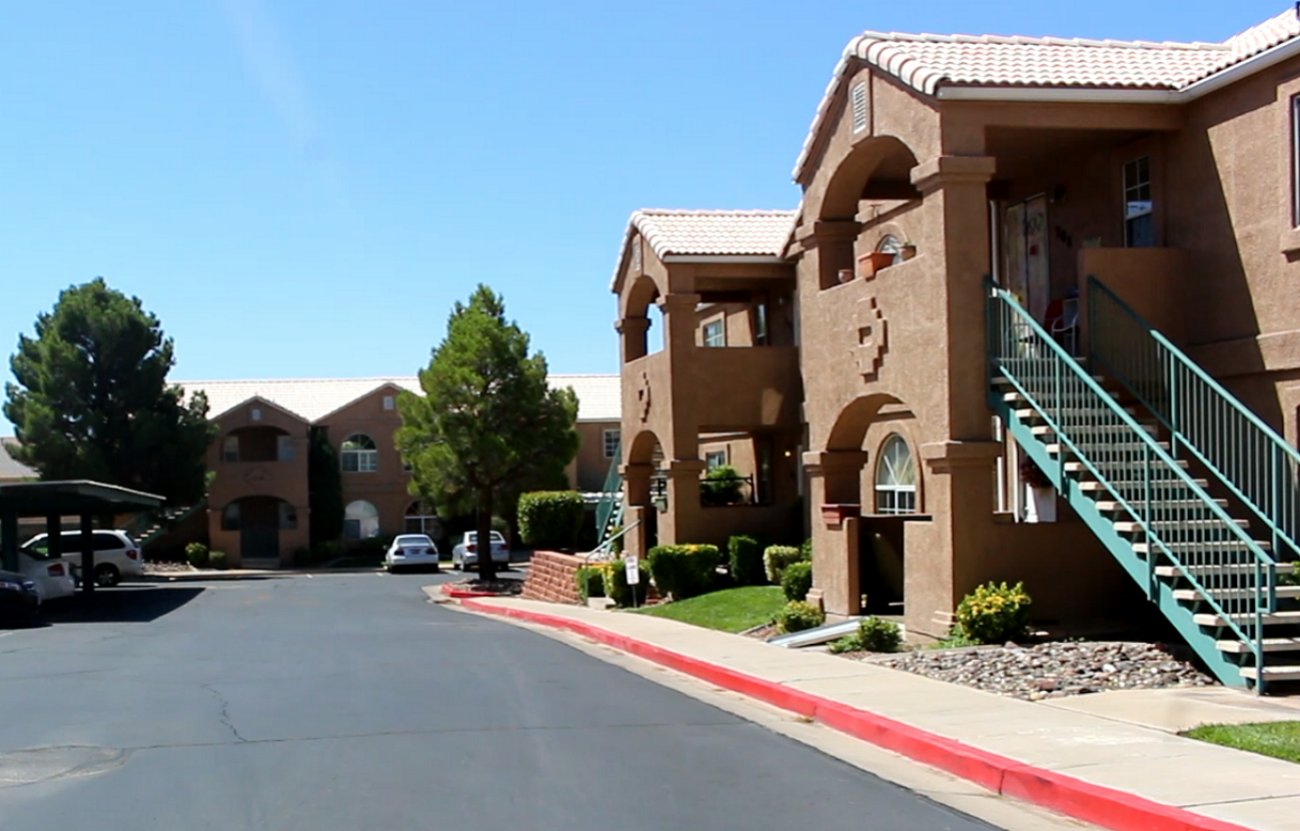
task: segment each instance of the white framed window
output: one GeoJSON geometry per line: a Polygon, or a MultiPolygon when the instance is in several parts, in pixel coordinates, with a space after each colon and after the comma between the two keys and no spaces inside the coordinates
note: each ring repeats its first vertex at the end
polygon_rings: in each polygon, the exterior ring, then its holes
{"type": "Polygon", "coordinates": [[[225,437],[222,446],[222,461],[232,463],[240,461],[240,446],[239,437],[235,435],[225,437]]]}
{"type": "Polygon", "coordinates": [[[893,515],[917,513],[917,480],[916,469],[911,452],[905,440],[897,432],[889,435],[881,445],[876,465],[875,476],[876,513],[893,515]]]}
{"type": "Polygon", "coordinates": [[[375,472],[377,468],[377,447],[374,441],[366,434],[351,434],[342,444],[340,456],[342,471],[347,472],[375,472]]]}
{"type": "Polygon", "coordinates": [[[379,531],[379,521],[378,512],[374,505],[364,500],[358,500],[348,504],[345,509],[344,534],[345,538],[351,540],[369,539],[378,535],[379,531]]]}
{"type": "Polygon", "coordinates": [[[703,343],[703,347],[713,348],[726,347],[725,319],[721,317],[704,323],[702,327],[703,343]]]}
{"type": "Polygon", "coordinates": [[[424,501],[416,501],[409,504],[405,512],[404,533],[422,533],[434,538],[441,536],[441,527],[440,520],[432,504],[424,501]]]}
{"type": "Polygon", "coordinates": [[[395,409],[395,397],[391,395],[382,396],[382,408],[386,411],[391,411],[395,409]]]}
{"type": "Polygon", "coordinates": [[[604,458],[611,459],[618,455],[620,447],[620,429],[617,428],[603,429],[602,439],[604,458]]]}
{"type": "Polygon", "coordinates": [[[876,246],[876,252],[891,254],[893,258],[892,263],[896,264],[902,261],[902,246],[899,240],[893,234],[889,234],[884,236],[876,246]]]}
{"type": "Polygon", "coordinates": [[[1155,231],[1149,157],[1144,156],[1125,163],[1123,173],[1125,247],[1151,247],[1155,245],[1155,231]]]}
{"type": "Polygon", "coordinates": [[[256,422],[260,422],[262,419],[262,410],[256,407],[251,409],[250,414],[251,421],[256,422]]]}
{"type": "Polygon", "coordinates": [[[728,464],[728,454],[726,449],[706,452],[704,460],[706,465],[706,469],[710,470],[728,464]]]}
{"type": "Polygon", "coordinates": [[[1291,155],[1292,223],[1293,227],[1300,227],[1300,96],[1296,96],[1291,99],[1291,155]]]}

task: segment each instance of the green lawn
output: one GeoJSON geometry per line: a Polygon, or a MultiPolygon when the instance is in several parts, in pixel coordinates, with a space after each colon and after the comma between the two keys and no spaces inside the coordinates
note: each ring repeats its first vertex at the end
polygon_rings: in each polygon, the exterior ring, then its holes
{"type": "Polygon", "coordinates": [[[1205,725],[1186,732],[1185,736],[1208,742],[1266,755],[1293,762],[1300,762],[1300,721],[1288,721],[1234,725],[1205,725]]]}
{"type": "Polygon", "coordinates": [[[778,611],[786,602],[781,588],[776,586],[750,586],[719,591],[696,597],[651,607],[638,611],[644,614],[672,619],[707,628],[730,632],[740,632],[772,621],[778,611]]]}

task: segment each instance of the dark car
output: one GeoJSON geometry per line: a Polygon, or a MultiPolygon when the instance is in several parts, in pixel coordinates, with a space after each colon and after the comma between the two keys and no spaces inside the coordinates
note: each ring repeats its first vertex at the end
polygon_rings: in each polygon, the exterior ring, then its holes
{"type": "Polygon", "coordinates": [[[19,573],[0,570],[0,621],[11,622],[25,622],[34,617],[39,606],[40,602],[35,583],[29,578],[19,573]]]}

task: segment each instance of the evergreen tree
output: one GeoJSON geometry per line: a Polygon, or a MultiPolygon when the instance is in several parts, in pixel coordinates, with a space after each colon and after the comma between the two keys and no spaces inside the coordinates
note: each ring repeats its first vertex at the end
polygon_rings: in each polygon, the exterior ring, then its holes
{"type": "Polygon", "coordinates": [[[308,460],[308,483],[310,514],[310,538],[312,543],[337,542],[343,533],[345,515],[342,494],[342,483],[338,456],[329,440],[327,428],[311,427],[308,460]]]}
{"type": "Polygon", "coordinates": [[[518,485],[561,469],[576,455],[578,439],[574,426],[578,402],[572,389],[552,390],[547,383],[547,364],[541,353],[529,355],[529,337],[512,321],[506,321],[503,299],[481,284],[466,304],[455,303],[444,341],[433,351],[429,366],[419,374],[423,396],[405,392],[398,400],[403,425],[396,434],[397,446],[412,469],[413,490],[449,512],[473,512],[479,549],[479,575],[484,581],[495,578],[489,545],[492,511],[518,495],[518,485]]]}
{"type": "Polygon", "coordinates": [[[42,480],[89,479],[159,494],[176,504],[192,503],[203,497],[206,486],[205,455],[213,434],[207,419],[207,399],[200,392],[185,402],[181,389],[166,382],[174,362],[172,341],[164,336],[157,318],[144,310],[139,298],[128,298],[99,279],[63,290],[52,311],[37,316],[34,339],[21,335],[10,365],[17,382],[6,384],[5,414],[14,425],[20,443],[13,455],[38,471],[42,480]]]}

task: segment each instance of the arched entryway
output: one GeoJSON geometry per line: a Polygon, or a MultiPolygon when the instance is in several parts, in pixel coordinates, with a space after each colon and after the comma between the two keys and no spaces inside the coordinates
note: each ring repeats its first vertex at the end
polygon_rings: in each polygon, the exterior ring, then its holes
{"type": "Polygon", "coordinates": [[[282,549],[282,533],[297,531],[299,522],[297,509],[290,503],[280,498],[269,496],[249,496],[230,502],[221,510],[221,530],[225,532],[238,532],[239,557],[242,562],[255,561],[280,561],[282,549]]]}

